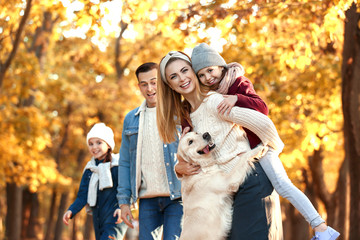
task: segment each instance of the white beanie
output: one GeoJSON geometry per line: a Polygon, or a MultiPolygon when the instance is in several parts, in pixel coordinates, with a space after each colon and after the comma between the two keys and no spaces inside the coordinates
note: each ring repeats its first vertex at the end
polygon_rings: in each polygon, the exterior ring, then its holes
{"type": "Polygon", "coordinates": [[[115,146],[114,138],[114,134],[111,128],[106,126],[104,123],[98,123],[94,125],[89,132],[88,131],[86,142],[87,140],[87,145],[89,145],[89,139],[92,138],[97,138],[101,139],[107,143],[110,147],[112,151],[113,150],[115,146]]]}
{"type": "Polygon", "coordinates": [[[220,54],[214,49],[205,43],[202,43],[198,45],[193,49],[191,57],[192,67],[193,68],[195,73],[197,74],[201,69],[208,67],[217,66],[221,66],[226,67],[227,64],[220,54]]]}

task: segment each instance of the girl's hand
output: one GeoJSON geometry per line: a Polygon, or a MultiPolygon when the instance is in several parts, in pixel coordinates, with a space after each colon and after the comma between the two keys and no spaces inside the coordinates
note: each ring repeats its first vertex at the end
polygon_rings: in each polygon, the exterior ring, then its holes
{"type": "Polygon", "coordinates": [[[221,115],[225,115],[226,113],[228,116],[231,110],[235,105],[237,101],[238,100],[237,95],[224,95],[224,100],[217,106],[218,110],[218,111],[221,115]]]}
{"type": "Polygon", "coordinates": [[[116,217],[117,215],[117,222],[116,220],[115,224],[118,224],[122,222],[121,216],[121,212],[120,208],[119,208],[115,210],[113,216],[116,217]]]}
{"type": "Polygon", "coordinates": [[[175,170],[178,175],[180,176],[187,175],[194,175],[199,173],[200,171],[200,166],[196,165],[194,165],[185,161],[179,154],[177,157],[178,158],[178,162],[175,166],[175,170]]]}
{"type": "Polygon", "coordinates": [[[131,212],[130,207],[130,206],[126,204],[122,204],[124,205],[121,205],[121,218],[125,223],[127,225],[131,228],[135,228],[134,227],[132,223],[134,220],[134,219],[131,212]]]}
{"type": "Polygon", "coordinates": [[[68,210],[63,216],[63,221],[67,226],[69,223],[69,219],[70,219],[72,215],[72,211],[70,210],[68,210]]]}

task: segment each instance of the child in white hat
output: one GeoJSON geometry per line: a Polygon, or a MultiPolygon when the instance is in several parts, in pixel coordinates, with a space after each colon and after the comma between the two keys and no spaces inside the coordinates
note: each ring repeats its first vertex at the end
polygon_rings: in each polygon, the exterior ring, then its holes
{"type": "Polygon", "coordinates": [[[97,123],[92,128],[87,135],[87,145],[92,157],[85,167],[76,199],[63,216],[63,222],[68,226],[68,221],[76,215],[85,205],[89,206],[93,216],[93,222],[95,234],[97,240],[104,239],[122,239],[124,238],[127,227],[124,223],[120,223],[116,224],[118,216],[112,215],[118,207],[116,195],[118,183],[118,166],[119,154],[113,154],[112,152],[115,146],[113,130],[102,123],[97,123]]]}
{"type": "MultiPolygon", "coordinates": [[[[235,106],[249,108],[256,110],[264,114],[268,115],[268,109],[265,103],[256,93],[250,80],[243,76],[245,72],[242,66],[238,63],[233,63],[227,64],[217,51],[209,46],[205,43],[201,43],[193,49],[191,58],[192,66],[200,81],[204,85],[215,91],[224,95],[224,100],[218,106],[219,113],[226,114],[235,106]]],[[[268,153],[260,159],[260,164],[277,192],[283,197],[288,199],[300,212],[315,231],[315,235],[312,239],[321,240],[335,240],[340,234],[332,228],[327,226],[324,221],[315,209],[305,194],[295,187],[289,179],[283,166],[277,154],[270,147],[268,153]]],[[[253,148],[261,142],[259,138],[252,132],[245,128],[251,148],[253,148]]],[[[191,124],[185,122],[185,125],[191,126],[191,124]]]]}

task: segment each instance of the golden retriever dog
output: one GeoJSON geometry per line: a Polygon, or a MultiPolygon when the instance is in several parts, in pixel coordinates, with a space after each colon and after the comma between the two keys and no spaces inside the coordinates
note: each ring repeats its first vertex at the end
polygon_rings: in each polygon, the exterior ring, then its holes
{"type": "Polygon", "coordinates": [[[238,157],[238,161],[234,168],[228,173],[220,169],[212,155],[211,152],[216,146],[213,142],[209,133],[200,134],[193,132],[189,132],[179,140],[178,154],[186,161],[200,166],[202,171],[194,175],[183,176],[181,180],[182,184],[182,196],[184,212],[182,230],[180,240],[215,240],[226,239],[231,227],[232,215],[233,194],[237,191],[239,187],[245,180],[247,176],[251,171],[253,166],[254,157],[258,156],[265,151],[265,147],[261,146],[242,154],[238,157]]]}

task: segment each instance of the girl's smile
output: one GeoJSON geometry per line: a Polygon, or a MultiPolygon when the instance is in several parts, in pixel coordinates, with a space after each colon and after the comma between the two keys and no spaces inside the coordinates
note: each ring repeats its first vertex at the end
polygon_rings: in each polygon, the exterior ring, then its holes
{"type": "Polygon", "coordinates": [[[102,160],[105,156],[109,148],[108,144],[106,142],[99,138],[90,138],[88,141],[88,145],[89,151],[95,159],[102,160]]]}
{"type": "Polygon", "coordinates": [[[210,66],[212,67],[207,67],[202,69],[198,71],[197,75],[202,84],[206,85],[207,86],[211,86],[220,82],[223,72],[223,67],[217,66],[210,66]]]}

